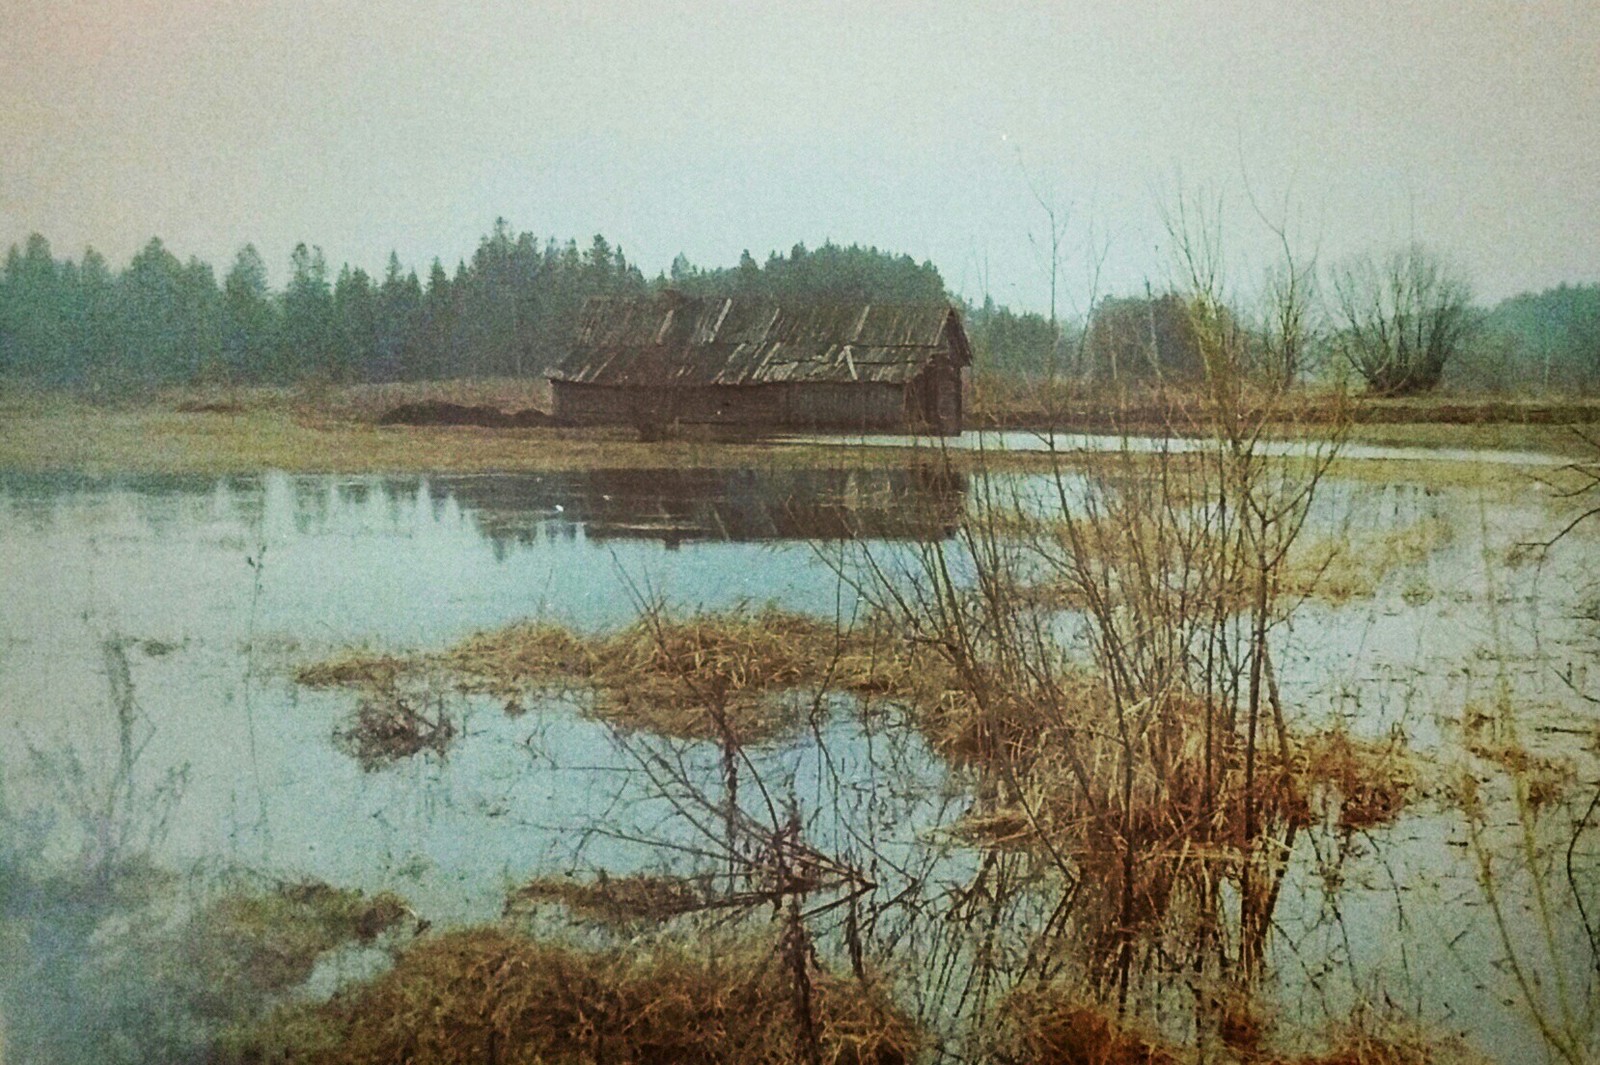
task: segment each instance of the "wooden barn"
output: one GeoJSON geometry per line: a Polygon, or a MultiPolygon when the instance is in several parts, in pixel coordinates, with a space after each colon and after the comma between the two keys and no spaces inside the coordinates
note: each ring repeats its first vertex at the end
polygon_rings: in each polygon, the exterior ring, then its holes
{"type": "Polygon", "coordinates": [[[970,348],[957,311],[945,304],[780,305],[768,301],[721,297],[689,297],[670,291],[651,298],[592,298],[584,306],[570,353],[551,371],[554,416],[578,424],[629,424],[647,428],[678,424],[708,424],[770,429],[960,433],[962,426],[962,370],[971,364],[970,348]]]}

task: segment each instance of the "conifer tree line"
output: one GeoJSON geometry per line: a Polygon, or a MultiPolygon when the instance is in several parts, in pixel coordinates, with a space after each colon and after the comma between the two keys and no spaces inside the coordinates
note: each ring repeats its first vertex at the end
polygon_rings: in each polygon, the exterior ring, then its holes
{"type": "MultiPolygon", "coordinates": [[[[422,278],[392,254],[380,277],[347,264],[333,271],[320,248],[300,243],[291,251],[285,284],[273,290],[266,260],[253,244],[241,249],[220,279],[211,265],[191,256],[186,262],[154,238],[119,272],[91,248],[78,259],[58,259],[41,234],[10,248],[0,269],[0,379],[69,387],[119,388],[207,382],[289,384],[307,380],[350,382],[539,375],[563,355],[585,299],[597,295],[639,296],[670,287],[691,295],[730,295],[800,302],[953,302],[962,308],[980,371],[1000,377],[1074,379],[1096,382],[1182,378],[1199,363],[1186,347],[1185,308],[1180,296],[1157,292],[1101,298],[1084,321],[1060,321],[994,303],[965,304],[950,292],[935,265],[870,247],[798,244],[761,262],[746,251],[735,267],[700,268],[678,255],[667,272],[650,279],[603,235],[585,245],[516,232],[501,218],[452,272],[436,259],[422,278]]],[[[1600,388],[1600,285],[1574,285],[1515,297],[1488,311],[1467,305],[1464,285],[1456,292],[1459,334],[1449,367],[1398,378],[1404,390],[1421,391],[1445,381],[1466,387],[1519,391],[1585,391],[1600,388]]],[[[1287,372],[1304,380],[1339,371],[1342,350],[1357,370],[1376,366],[1393,377],[1393,368],[1354,351],[1363,307],[1347,300],[1345,321],[1331,313],[1305,363],[1287,372]]]]}
{"type": "Polygon", "coordinates": [[[679,255],[669,275],[649,279],[601,234],[581,249],[576,241],[540,240],[499,220],[470,257],[450,272],[436,259],[423,279],[391,255],[381,277],[348,265],[332,270],[320,248],[300,243],[290,253],[288,278],[280,290],[269,288],[267,262],[253,244],[242,248],[220,281],[210,265],[192,257],[184,261],[154,238],[118,273],[92,248],[78,260],[56,258],[46,238],[37,234],[9,250],[0,273],[0,377],[63,386],[155,385],[214,381],[285,384],[315,378],[341,382],[536,375],[562,356],[585,299],[598,295],[637,296],[671,285],[689,294],[728,294],[815,301],[887,300],[914,302],[945,299],[945,284],[934,266],[871,249],[828,244],[811,252],[801,245],[760,265],[746,252],[737,267],[700,270],[679,255]]]}

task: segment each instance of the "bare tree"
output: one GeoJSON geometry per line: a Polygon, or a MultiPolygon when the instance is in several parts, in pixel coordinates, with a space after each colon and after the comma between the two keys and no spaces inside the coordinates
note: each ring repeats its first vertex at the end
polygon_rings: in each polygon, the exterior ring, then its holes
{"type": "Polygon", "coordinates": [[[1335,277],[1336,348],[1375,393],[1386,395],[1417,394],[1438,386],[1447,363],[1462,350],[1474,327],[1470,286],[1437,255],[1414,243],[1380,264],[1366,258],[1349,262],[1335,277]]]}

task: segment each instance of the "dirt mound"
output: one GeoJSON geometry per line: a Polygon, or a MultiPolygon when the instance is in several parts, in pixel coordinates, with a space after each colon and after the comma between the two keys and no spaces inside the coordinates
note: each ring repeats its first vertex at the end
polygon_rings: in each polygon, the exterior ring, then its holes
{"type": "Polygon", "coordinates": [[[379,417],[377,424],[381,426],[471,426],[491,428],[539,428],[556,426],[562,424],[558,419],[534,408],[530,408],[509,412],[486,406],[464,405],[441,401],[424,401],[404,404],[392,408],[379,417]]]}

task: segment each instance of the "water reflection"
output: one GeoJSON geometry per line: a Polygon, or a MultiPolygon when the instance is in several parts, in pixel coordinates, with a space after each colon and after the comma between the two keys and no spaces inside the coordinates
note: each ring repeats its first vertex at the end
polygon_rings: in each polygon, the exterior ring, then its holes
{"type": "MultiPolygon", "coordinates": [[[[1217,445],[1208,437],[1120,435],[1047,430],[972,430],[953,437],[919,438],[902,435],[824,436],[781,437],[781,442],[815,446],[904,448],[914,446],[937,454],[946,450],[1027,453],[1092,453],[1188,454],[1209,451],[1217,445]]],[[[1342,459],[1361,461],[1422,461],[1542,467],[1564,466],[1571,459],[1551,453],[1520,450],[1379,445],[1345,442],[1337,450],[1342,459]]],[[[1331,446],[1326,440],[1267,440],[1256,441],[1254,453],[1266,457],[1302,458],[1319,456],[1331,446]]]]}
{"type": "MultiPolygon", "coordinates": [[[[725,767],[717,750],[614,735],[558,699],[511,718],[491,699],[454,697],[448,709],[461,732],[443,759],[429,753],[368,773],[333,742],[353,702],[344,693],[303,691],[287,679],[293,666],[353,644],[379,649],[446,647],[471,631],[538,616],[593,631],[633,620],[640,591],[710,610],[753,599],[831,618],[855,609],[852,590],[816,542],[862,537],[881,562],[954,532],[972,484],[912,467],[879,471],[666,470],[462,477],[0,478],[0,706],[8,732],[0,756],[6,802],[14,813],[57,808],[56,820],[9,844],[33,857],[84,854],[61,836],[104,832],[106,812],[134,819],[163,869],[237,867],[373,890],[393,888],[438,922],[494,918],[508,889],[535,872],[651,869],[670,864],[673,819],[695,797],[721,801],[725,767]],[[136,727],[119,720],[107,641],[123,641],[136,727]],[[136,770],[126,769],[124,730],[141,750],[136,770]],[[183,795],[168,817],[162,804],[180,779],[183,795]],[[663,791],[661,766],[679,768],[663,791]]],[[[1291,714],[1336,713],[1363,735],[1400,731],[1433,747],[1465,701],[1508,686],[1524,705],[1556,705],[1563,691],[1555,666],[1591,648],[1551,622],[1579,582],[1576,570],[1550,571],[1551,599],[1501,564],[1512,544],[1535,537],[1545,513],[1527,501],[1330,481],[1310,525],[1314,534],[1349,537],[1437,518],[1456,530],[1354,605],[1312,602],[1271,638],[1291,714]]],[[[964,848],[950,833],[972,796],[915,737],[834,708],[798,736],[753,758],[774,802],[800,807],[809,843],[828,855],[878,854],[881,897],[907,906],[901,887],[916,882],[927,920],[903,929],[867,924],[867,942],[949,962],[942,979],[964,980],[973,951],[1027,960],[1033,931],[1055,920],[1059,891],[1020,854],[964,848]]],[[[1378,840],[1345,837],[1334,854],[1297,849],[1276,914],[1280,997],[1295,1017],[1359,999],[1368,986],[1413,991],[1442,1024],[1481,1024],[1478,1040],[1511,1060],[1538,1042],[1499,1002],[1508,989],[1489,974],[1496,952],[1482,913],[1470,911],[1475,869],[1448,819],[1432,812],[1409,819],[1378,840]]],[[[1021,509],[1046,511],[1062,498],[1047,481],[1011,478],[1021,509]]],[[[1202,902],[1234,906],[1234,897],[1207,886],[1202,902]]],[[[757,818],[758,792],[739,793],[757,818]]],[[[1172,965],[1154,975],[1175,987],[1172,965]]]]}
{"type": "Polygon", "coordinates": [[[467,518],[490,540],[527,542],[541,537],[582,535],[593,540],[648,540],[672,545],[692,541],[751,542],[794,540],[928,540],[950,536],[961,522],[966,503],[967,477],[934,464],[900,468],[846,469],[661,468],[423,477],[233,477],[151,476],[98,478],[82,475],[0,475],[0,506],[8,519],[40,529],[65,507],[92,504],[102,528],[115,532],[117,520],[141,522],[158,532],[197,522],[258,526],[268,536],[316,532],[357,534],[408,521],[419,534],[425,525],[455,527],[467,518]]]}
{"type": "Polygon", "coordinates": [[[672,544],[693,540],[740,542],[792,540],[923,540],[947,537],[958,527],[965,509],[966,476],[930,465],[901,469],[838,470],[660,469],[573,471],[532,475],[436,479],[435,487],[475,512],[490,535],[528,537],[547,522],[582,527],[590,540],[647,539],[672,544]]]}

